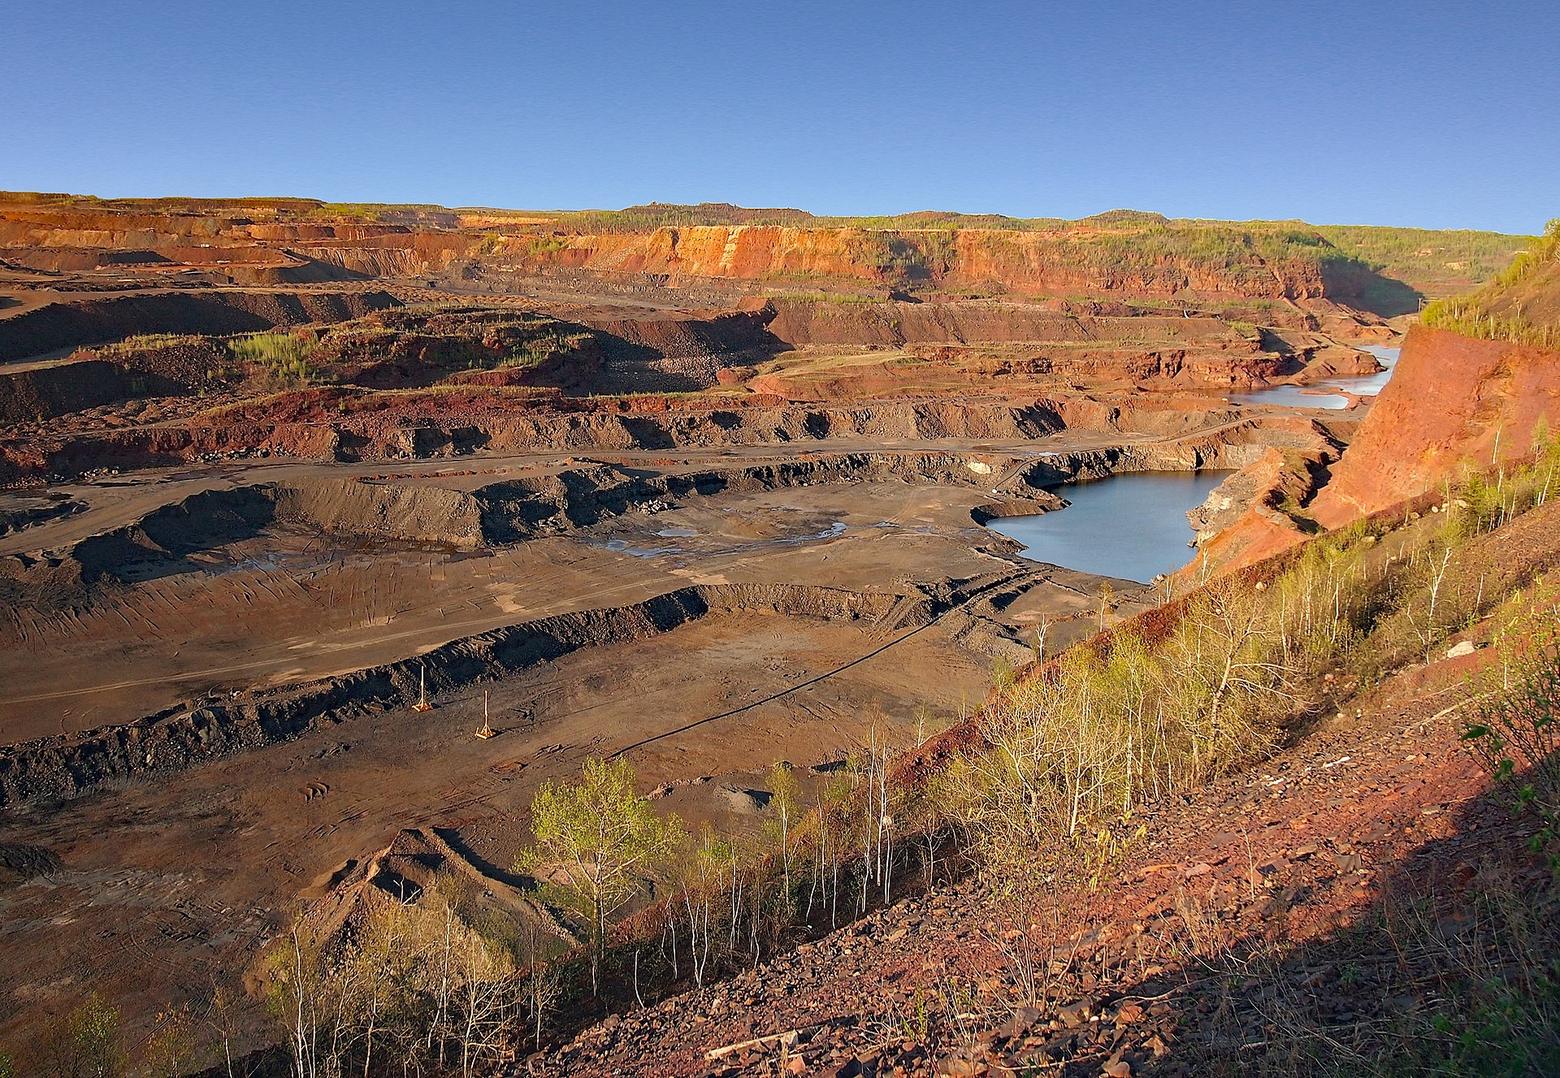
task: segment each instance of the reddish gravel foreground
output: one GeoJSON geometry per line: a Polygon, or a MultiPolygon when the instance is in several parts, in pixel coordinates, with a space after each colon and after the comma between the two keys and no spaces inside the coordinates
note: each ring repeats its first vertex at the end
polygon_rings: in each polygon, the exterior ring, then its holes
{"type": "MultiPolygon", "coordinates": [[[[1030,911],[1026,932],[1014,905],[993,899],[990,885],[971,879],[901,903],[731,980],[589,1028],[570,1044],[524,1062],[517,1073],[554,1075],[917,1074],[998,1074],[1029,1066],[1066,1074],[1199,1073],[1182,1055],[1191,1044],[1208,1049],[1218,1005],[1209,973],[1220,956],[1272,955],[1310,971],[1305,993],[1341,1021],[1381,1000],[1379,987],[1362,983],[1351,996],[1321,956],[1340,933],[1380,912],[1411,880],[1470,887],[1485,870],[1480,849],[1513,845],[1514,821],[1505,807],[1485,797],[1489,779],[1459,743],[1459,719],[1447,708],[1487,651],[1402,672],[1368,695],[1357,698],[1279,756],[1181,802],[1156,806],[1143,817],[1151,837],[1097,892],[1062,892],[1030,911]],[[1032,954],[1042,985],[1026,994],[1010,954],[1032,954]],[[756,1047],[708,1060],[709,1050],[779,1034],[756,1047]]],[[[1545,875],[1540,865],[1520,865],[1530,884],[1545,875]]]]}

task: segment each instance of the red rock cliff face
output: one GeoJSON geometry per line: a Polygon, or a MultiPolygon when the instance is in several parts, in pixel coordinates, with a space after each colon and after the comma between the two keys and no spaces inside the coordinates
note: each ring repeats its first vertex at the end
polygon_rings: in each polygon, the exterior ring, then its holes
{"type": "Polygon", "coordinates": [[[1252,251],[1226,265],[1169,255],[1113,261],[1102,258],[1088,235],[972,229],[959,231],[884,231],[853,228],[799,228],[775,226],[695,226],[658,228],[651,232],[560,236],[555,245],[510,238],[503,255],[533,265],[555,265],[612,273],[643,273],[741,279],[825,277],[883,284],[923,282],[943,286],[1000,285],[1018,293],[1045,294],[1103,290],[1145,295],[1170,295],[1184,290],[1249,298],[1317,299],[1326,294],[1319,265],[1266,261],[1252,251]]]}
{"type": "Polygon", "coordinates": [[[1498,458],[1509,461],[1530,454],[1540,420],[1560,426],[1560,353],[1502,342],[1470,339],[1451,332],[1417,327],[1408,334],[1396,372],[1311,507],[1316,520],[1328,527],[1338,527],[1456,478],[1465,466],[1489,467],[1498,458]]]}
{"type": "Polygon", "coordinates": [[[1163,246],[1150,237],[1085,227],[1049,231],[881,229],[763,225],[703,225],[630,232],[576,233],[541,220],[495,221],[427,213],[407,222],[261,219],[242,206],[202,211],[132,212],[29,204],[0,206],[0,250],[46,269],[91,268],[86,252],[152,251],[180,264],[289,264],[305,259],[368,276],[405,276],[442,272],[457,261],[472,260],[501,268],[585,270],[598,273],[783,282],[825,280],[893,287],[1001,288],[1020,294],[1116,293],[1149,297],[1191,293],[1245,299],[1317,300],[1328,295],[1319,261],[1264,256],[1255,245],[1221,234],[1229,249],[1197,255],[1195,245],[1163,246]]]}

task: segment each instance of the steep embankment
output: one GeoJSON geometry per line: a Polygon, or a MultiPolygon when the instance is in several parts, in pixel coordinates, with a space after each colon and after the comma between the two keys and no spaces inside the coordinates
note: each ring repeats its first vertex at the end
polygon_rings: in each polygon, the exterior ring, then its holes
{"type": "Polygon", "coordinates": [[[857,593],[834,588],[784,584],[734,584],[687,586],[635,604],[554,615],[451,641],[422,655],[304,684],[252,691],[232,698],[189,701],[128,724],[107,726],[77,734],[53,736],[0,748],[0,806],[40,798],[69,798],[106,782],[179,769],[242,750],[291,739],[318,725],[351,715],[412,705],[424,686],[434,692],[513,674],[580,649],[645,638],[722,611],[756,610],[793,617],[883,621],[889,629],[925,624],[952,599],[891,593],[857,593]]]}
{"type": "Polygon", "coordinates": [[[0,481],[44,474],[76,474],[102,467],[146,467],[182,463],[209,455],[281,454],[317,460],[386,460],[458,455],[478,450],[583,449],[658,449],[670,447],[773,444],[848,438],[894,439],[948,437],[1037,438],[1063,427],[1056,403],[1045,399],[949,402],[906,400],[831,407],[785,406],[773,398],[734,399],[731,406],[662,407],[640,412],[632,401],[587,402],[580,407],[536,408],[501,392],[475,389],[391,400],[380,410],[367,397],[340,390],[312,391],[252,408],[232,408],[187,422],[50,439],[0,440],[0,481]]]}
{"type": "MultiPolygon", "coordinates": [[[[1346,1032],[1397,1019],[1410,1000],[1384,998],[1381,988],[1434,961],[1404,955],[1387,931],[1371,937],[1356,926],[1405,921],[1404,907],[1438,894],[1448,911],[1474,909],[1486,877],[1509,880],[1500,852],[1521,845],[1522,830],[1465,750],[1442,699],[1470,669],[1466,661],[1442,663],[1419,679],[1399,677],[1267,764],[1133,815],[1153,837],[1107,870],[1097,889],[1061,888],[1043,908],[1032,911],[985,879],[943,883],[735,976],[593,1026],[532,1064],[532,1074],[574,1078],[800,1074],[1075,1075],[1334,1073],[1325,1067],[1285,1069],[1286,1053],[1321,1053],[1346,1032]],[[1271,1036],[1276,1014],[1294,1034],[1271,1036]]],[[[1549,892],[1543,867],[1518,863],[1524,884],[1549,892]]]]}
{"type": "Polygon", "coordinates": [[[1339,461],[1306,461],[1302,467],[1275,457],[1269,490],[1236,519],[1200,540],[1209,563],[1229,570],[1297,544],[1308,530],[1337,528],[1462,478],[1463,472],[1495,469],[1532,455],[1549,425],[1560,415],[1560,352],[1552,344],[1560,333],[1560,224],[1554,224],[1504,272],[1477,292],[1432,304],[1424,311],[1424,324],[1409,330],[1393,375],[1339,461]]]}
{"type": "Polygon", "coordinates": [[[1431,304],[1423,314],[1424,325],[1408,334],[1397,371],[1313,508],[1317,520],[1330,528],[1451,479],[1464,468],[1492,468],[1533,453],[1541,434],[1560,414],[1560,220],[1556,221],[1491,283],[1473,293],[1431,304]]]}
{"type": "Polygon", "coordinates": [[[11,424],[53,417],[141,396],[154,396],[189,392],[187,384],[149,374],[129,371],[118,365],[99,358],[75,362],[33,367],[25,371],[11,372],[0,368],[0,423],[11,424]]]}
{"type": "Polygon", "coordinates": [[[1546,425],[1560,414],[1560,352],[1500,341],[1472,339],[1449,331],[1416,327],[1409,332],[1393,377],[1339,458],[1336,454],[1305,460],[1274,452],[1263,468],[1251,470],[1246,479],[1263,479],[1265,490],[1232,519],[1221,520],[1198,536],[1202,561],[1223,571],[1244,567],[1297,544],[1318,527],[1336,529],[1447,484],[1456,484],[1468,471],[1483,471],[1531,456],[1546,425]]]}
{"type": "Polygon", "coordinates": [[[1178,311],[1158,315],[1121,304],[1078,304],[1074,310],[1040,301],[959,300],[933,301],[878,300],[851,296],[782,294],[770,297],[767,304],[775,313],[768,330],[781,340],[793,345],[855,345],[898,347],[908,344],[967,344],[1029,342],[1116,344],[1152,341],[1244,340],[1223,318],[1178,311]]]}
{"type": "Polygon", "coordinates": [[[166,333],[235,334],[308,323],[344,321],[399,304],[395,298],[382,291],[354,292],[273,292],[213,291],[209,292],[163,292],[51,302],[0,321],[0,362],[91,344],[113,341],[134,335],[166,333]]]}
{"type": "MultiPolygon", "coordinates": [[[[590,463],[549,474],[499,480],[468,490],[427,481],[325,478],[208,489],[152,510],[131,523],[84,539],[57,556],[80,564],[79,576],[90,582],[105,574],[129,581],[197,551],[210,550],[248,538],[273,525],[292,525],[356,543],[424,544],[456,549],[475,549],[590,526],[648,503],[726,493],[767,491],[811,484],[898,480],[987,487],[995,470],[1004,470],[1020,495],[1035,496],[1023,487],[1058,484],[1072,478],[1175,467],[1185,460],[1192,466],[1233,466],[1254,448],[1236,441],[1203,438],[1148,446],[1059,453],[1037,461],[995,453],[921,452],[819,453],[802,460],[675,472],[655,472],[590,463]]],[[[12,559],[0,559],[0,580],[23,581],[12,559]]],[[[0,594],[18,602],[26,592],[0,594]]]]}
{"type": "Polygon", "coordinates": [[[1311,447],[1310,424],[1284,416],[1237,423],[1240,413],[1199,402],[1197,410],[1140,406],[1135,401],[1072,397],[975,398],[962,400],[894,399],[835,405],[790,404],[756,394],[720,403],[659,398],[558,402],[540,408],[512,395],[478,388],[425,396],[399,396],[381,408],[365,396],[338,389],[308,391],[251,408],[234,406],[183,422],[46,439],[0,439],[0,482],[52,474],[75,475],[105,467],[128,468],[167,466],[215,456],[283,455],[313,460],[366,461],[458,456],[481,450],[500,452],[597,449],[635,450],[746,445],[793,445],[834,441],[867,442],[942,439],[1019,440],[1039,438],[1069,428],[1187,438],[1213,431],[1217,442],[1246,443],[1254,431],[1281,432],[1279,442],[1311,447]]]}
{"type": "Polygon", "coordinates": [[[535,267],[554,266],[615,274],[643,274],[748,280],[830,278],[884,285],[916,284],[947,287],[1001,286],[1016,292],[1066,295],[1100,290],[1149,295],[1168,295],[1182,291],[1292,300],[1322,299],[1327,293],[1321,261],[1276,242],[1268,246],[1230,228],[1228,257],[1216,258],[1155,233],[1116,234],[1107,230],[1011,231],[989,229],[937,230],[699,225],[638,232],[562,235],[545,242],[510,243],[503,253],[535,267]]]}
{"type": "Polygon", "coordinates": [[[417,215],[417,224],[339,220],[276,220],[281,215],[313,214],[321,205],[303,200],[269,200],[264,203],[143,200],[129,206],[66,198],[34,200],[12,194],[0,200],[0,247],[12,263],[49,272],[85,271],[136,266],[160,273],[180,265],[202,272],[205,279],[253,285],[293,283],[421,273],[442,269],[458,258],[478,252],[483,243],[481,236],[450,231],[457,221],[452,213],[417,215]]]}
{"type": "Polygon", "coordinates": [[[1471,339],[1449,331],[1417,327],[1407,336],[1397,370],[1310,509],[1319,523],[1332,528],[1458,477],[1464,468],[1489,466],[1530,455],[1541,424],[1560,418],[1560,352],[1499,341],[1471,339]]]}
{"type": "MultiPolygon", "coordinates": [[[[331,478],[208,489],[156,508],[128,524],[87,537],[66,548],[0,559],[0,598],[15,605],[51,610],[88,605],[101,583],[130,583],[162,575],[194,556],[247,540],[276,525],[296,527],[356,544],[429,545],[465,551],[585,528],[649,504],[734,493],[764,492],[806,485],[893,481],[974,487],[1003,499],[974,508],[976,520],[1037,511],[1059,504],[1046,490],[1060,484],[1127,472],[1241,469],[1261,460],[1274,444],[1299,452],[1320,452],[1329,445],[1325,433],[1314,425],[1252,421],[1152,442],[1038,454],[1011,451],[897,450],[810,453],[805,459],[753,463],[738,467],[660,472],[588,463],[547,474],[502,480],[467,489],[425,480],[331,478]]],[[[18,528],[73,509],[68,505],[13,524],[18,528]]]]}

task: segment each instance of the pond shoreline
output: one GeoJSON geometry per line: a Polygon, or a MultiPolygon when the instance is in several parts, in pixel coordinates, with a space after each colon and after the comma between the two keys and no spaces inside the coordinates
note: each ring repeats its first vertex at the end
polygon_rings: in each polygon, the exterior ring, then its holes
{"type": "Polygon", "coordinates": [[[984,526],[1023,545],[1022,558],[1109,578],[1145,584],[1186,564],[1195,533],[1187,514],[1198,507],[1231,473],[1227,471],[1202,470],[1191,472],[1132,472],[1054,488],[1052,492],[1067,500],[1067,507],[1044,514],[998,517],[984,526]]]}

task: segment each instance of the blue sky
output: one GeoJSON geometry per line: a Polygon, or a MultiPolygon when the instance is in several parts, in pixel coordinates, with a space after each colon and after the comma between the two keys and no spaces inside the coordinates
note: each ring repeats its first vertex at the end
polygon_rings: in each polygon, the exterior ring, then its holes
{"type": "Polygon", "coordinates": [[[1560,2],[1304,3],[956,3],[496,3],[305,2],[0,0],[0,188],[62,190],[111,196],[289,194],[333,199],[543,208],[614,207],[645,201],[723,201],[836,213],[885,213],[932,209],[1074,217],[1120,206],[1233,220],[1255,217],[1534,231],[1560,212],[1560,2]]]}

